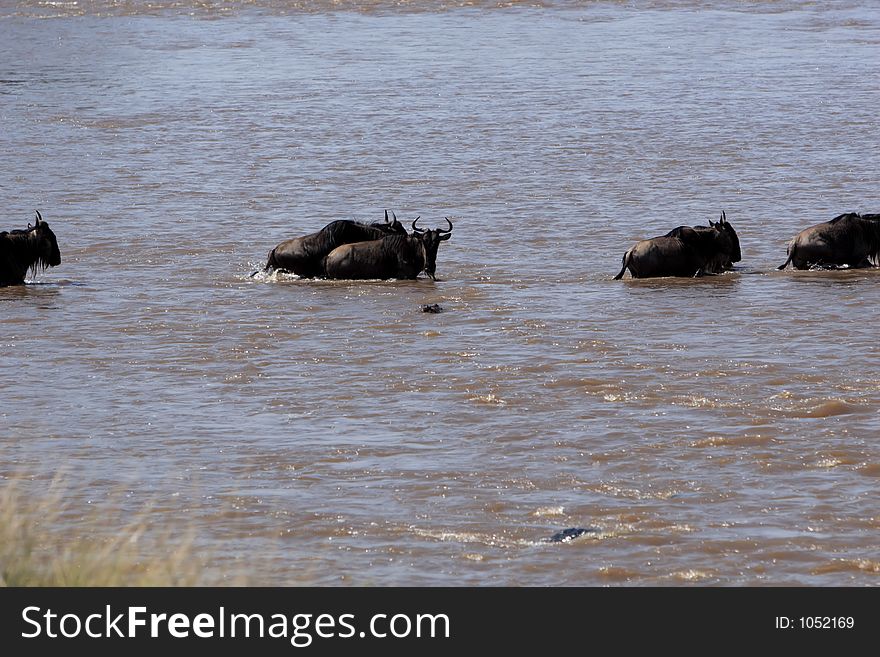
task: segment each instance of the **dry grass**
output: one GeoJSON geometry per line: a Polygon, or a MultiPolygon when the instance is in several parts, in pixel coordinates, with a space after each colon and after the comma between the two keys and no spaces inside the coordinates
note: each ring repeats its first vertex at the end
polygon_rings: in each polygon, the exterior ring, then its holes
{"type": "Polygon", "coordinates": [[[41,495],[28,494],[36,483],[19,477],[0,481],[0,586],[191,586],[204,584],[204,564],[194,555],[192,531],[176,537],[168,531],[156,536],[154,531],[148,531],[148,508],[126,521],[123,510],[107,503],[83,520],[65,505],[64,485],[58,477],[41,495]]]}

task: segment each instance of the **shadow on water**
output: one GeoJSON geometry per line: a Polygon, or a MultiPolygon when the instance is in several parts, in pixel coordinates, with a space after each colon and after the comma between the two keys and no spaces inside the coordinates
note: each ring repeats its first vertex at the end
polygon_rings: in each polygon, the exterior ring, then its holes
{"type": "Polygon", "coordinates": [[[61,280],[45,281],[26,281],[23,287],[34,288],[53,288],[76,287],[86,287],[88,283],[81,281],[75,281],[67,279],[59,279],[61,280]]]}
{"type": "Polygon", "coordinates": [[[638,279],[626,278],[621,281],[611,281],[616,284],[622,282],[627,288],[638,289],[662,289],[679,290],[693,288],[730,288],[736,286],[740,281],[740,272],[730,272],[724,274],[694,278],[678,277],[642,278],[638,279]]]}
{"type": "Polygon", "coordinates": [[[818,284],[829,287],[860,285],[864,284],[877,285],[880,268],[864,269],[827,269],[805,270],[785,270],[773,273],[775,277],[784,277],[792,282],[799,283],[818,284]]]}
{"type": "Polygon", "coordinates": [[[621,281],[610,281],[614,283],[622,282],[627,288],[638,289],[669,289],[674,290],[690,288],[700,289],[708,287],[729,288],[740,283],[743,276],[763,276],[774,279],[784,278],[798,283],[821,284],[827,286],[834,286],[860,284],[875,284],[880,273],[880,268],[866,269],[835,269],[791,270],[778,271],[774,269],[766,270],[745,267],[741,268],[737,267],[733,271],[718,275],[695,278],[675,277],[648,278],[640,279],[625,278],[621,281]]]}
{"type": "Polygon", "coordinates": [[[64,287],[86,287],[86,283],[76,281],[60,280],[61,281],[41,282],[27,281],[22,285],[17,285],[0,287],[0,302],[16,302],[25,299],[53,299],[58,296],[64,287]]]}

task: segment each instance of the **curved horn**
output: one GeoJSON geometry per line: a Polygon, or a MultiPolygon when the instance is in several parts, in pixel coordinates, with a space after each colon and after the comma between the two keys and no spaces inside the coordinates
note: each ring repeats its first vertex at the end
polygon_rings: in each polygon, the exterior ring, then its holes
{"type": "Polygon", "coordinates": [[[422,229],[418,229],[416,225],[418,220],[419,220],[420,216],[419,216],[413,221],[412,225],[412,229],[414,233],[421,233],[425,231],[422,229]]]}
{"type": "Polygon", "coordinates": [[[726,215],[724,211],[722,209],[720,223],[726,223],[726,215]]]}
{"type": "Polygon", "coordinates": [[[38,210],[35,210],[36,216],[36,225],[38,225],[43,222],[42,216],[38,210]]]}
{"type": "Polygon", "coordinates": [[[385,221],[386,225],[388,222],[389,224],[388,211],[386,208],[384,212],[385,221]]]}
{"type": "Polygon", "coordinates": [[[397,222],[396,214],[395,214],[392,209],[392,213],[393,221],[396,222],[397,222]]]}
{"type": "Polygon", "coordinates": [[[447,218],[449,217],[444,217],[447,222],[449,226],[449,229],[447,230],[442,229],[438,229],[437,233],[448,233],[452,232],[453,228],[453,226],[452,222],[447,218]]]}

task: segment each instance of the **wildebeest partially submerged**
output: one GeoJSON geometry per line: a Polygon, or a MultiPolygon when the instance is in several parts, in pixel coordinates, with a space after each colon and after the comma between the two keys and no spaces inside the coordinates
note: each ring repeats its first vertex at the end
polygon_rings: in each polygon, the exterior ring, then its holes
{"type": "Polygon", "coordinates": [[[269,253],[267,263],[263,271],[268,273],[274,270],[284,270],[305,278],[311,278],[323,275],[322,261],[332,251],[340,245],[357,242],[380,239],[388,235],[397,234],[406,235],[406,231],[392,211],[393,220],[389,220],[387,209],[384,223],[378,222],[369,224],[348,220],[333,221],[319,231],[308,235],[287,240],[279,244],[269,253]]]}
{"type": "Polygon", "coordinates": [[[849,267],[854,268],[874,267],[880,263],[880,214],[870,214],[844,213],[827,222],[818,224],[803,230],[790,241],[787,251],[788,257],[785,263],[776,269],[782,270],[791,263],[796,269],[849,267]]]}
{"type": "Polygon", "coordinates": [[[738,236],[732,226],[726,219],[726,214],[722,212],[720,221],[716,223],[710,222],[708,227],[702,226],[693,227],[679,226],[663,236],[640,241],[623,255],[622,270],[613,279],[620,280],[628,268],[633,278],[661,277],[665,276],[692,277],[720,273],[733,267],[733,263],[742,260],[738,236]]]}
{"type": "Polygon", "coordinates": [[[340,279],[415,279],[423,271],[435,281],[436,257],[440,242],[450,239],[453,223],[446,217],[449,228],[424,230],[417,227],[418,217],[412,224],[413,233],[409,235],[394,235],[378,240],[343,245],[332,251],[324,260],[324,273],[327,278],[340,279]]]}
{"type": "Polygon", "coordinates": [[[60,265],[61,256],[56,237],[47,222],[43,221],[41,214],[36,210],[36,223],[32,227],[29,223],[27,230],[18,230],[0,232],[0,286],[19,285],[24,283],[25,276],[29,269],[33,272],[60,265]]]}
{"type": "Polygon", "coordinates": [[[726,236],[730,244],[724,244],[724,237],[721,241],[721,249],[716,252],[715,256],[708,261],[703,272],[713,274],[734,270],[734,263],[741,261],[741,250],[738,236],[732,226],[726,219],[726,214],[722,212],[720,221],[716,223],[709,221],[709,226],[693,226],[693,229],[699,232],[710,233],[714,230],[720,231],[726,236]]]}

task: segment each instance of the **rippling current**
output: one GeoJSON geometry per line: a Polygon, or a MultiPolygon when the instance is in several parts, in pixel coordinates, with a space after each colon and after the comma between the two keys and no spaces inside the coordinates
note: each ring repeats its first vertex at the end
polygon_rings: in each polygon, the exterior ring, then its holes
{"type": "Polygon", "coordinates": [[[46,2],[0,0],[0,230],[24,228],[38,207],[58,237],[64,263],[17,288],[0,288],[0,475],[28,477],[28,489],[39,495],[59,470],[65,474],[67,519],[114,534],[119,525],[93,517],[105,503],[148,517],[149,531],[191,534],[214,579],[264,584],[447,585],[875,585],[879,580],[880,377],[876,318],[880,272],[775,272],[794,233],[846,211],[880,212],[878,136],[880,13],[857,2],[709,2],[456,3],[46,2]],[[274,245],[338,219],[380,220],[386,207],[408,222],[456,226],[438,253],[437,281],[325,282],[250,275],[274,245]],[[696,280],[611,280],[634,241],[718,217],[723,209],[741,237],[743,260],[731,274],[696,280]],[[569,526],[595,529],[568,544],[542,540],[569,526]],[[426,315],[420,306],[436,303],[446,312],[426,315]]]}

